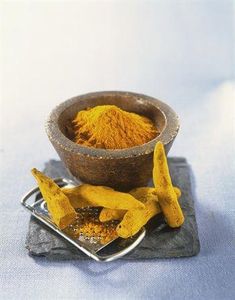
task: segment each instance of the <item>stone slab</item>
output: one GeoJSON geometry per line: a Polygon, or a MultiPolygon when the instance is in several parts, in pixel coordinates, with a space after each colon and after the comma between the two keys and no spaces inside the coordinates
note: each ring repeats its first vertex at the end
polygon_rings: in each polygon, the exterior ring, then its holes
{"type": "MultiPolygon", "coordinates": [[[[200,246],[197,227],[194,205],[194,192],[192,186],[192,174],[191,169],[185,158],[177,157],[168,157],[169,166],[172,178],[173,184],[181,189],[182,195],[180,199],[180,203],[185,216],[185,222],[181,228],[177,229],[172,229],[167,226],[162,216],[157,216],[148,223],[147,230],[147,234],[143,241],[130,253],[121,259],[148,259],[180,257],[187,257],[197,255],[200,250],[200,246]]],[[[29,229],[26,241],[26,247],[29,251],[29,254],[33,256],[44,256],[50,259],[60,260],[71,259],[89,259],[86,255],[77,249],[33,217],[30,218],[29,229]]],[[[44,172],[52,178],[61,177],[69,178],[70,177],[66,169],[63,165],[61,161],[51,160],[46,163],[44,172]]],[[[148,183],[151,187],[152,182],[148,183]]]]}

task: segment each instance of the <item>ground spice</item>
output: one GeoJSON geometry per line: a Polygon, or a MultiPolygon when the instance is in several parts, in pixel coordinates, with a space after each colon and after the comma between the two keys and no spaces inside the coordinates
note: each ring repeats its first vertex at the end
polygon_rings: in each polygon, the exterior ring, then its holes
{"type": "Polygon", "coordinates": [[[105,224],[97,222],[90,221],[86,221],[79,229],[77,233],[80,235],[84,235],[85,237],[94,238],[100,242],[101,244],[105,244],[116,238],[118,236],[116,232],[116,227],[112,226],[112,224],[105,224]]]}
{"type": "Polygon", "coordinates": [[[113,221],[102,223],[99,221],[99,217],[100,209],[92,207],[85,208],[76,210],[78,214],[79,218],[64,230],[64,232],[73,238],[80,238],[82,235],[84,239],[90,238],[88,239],[99,242],[101,244],[105,244],[118,237],[116,230],[116,227],[118,223],[117,221],[113,221]]]}
{"type": "Polygon", "coordinates": [[[151,120],[143,116],[134,113],[126,112],[114,105],[102,105],[104,106],[99,106],[78,112],[76,117],[73,122],[75,133],[75,143],[90,147],[109,149],[121,149],[128,148],[144,144],[155,138],[159,133],[158,129],[156,128],[151,120]]]}

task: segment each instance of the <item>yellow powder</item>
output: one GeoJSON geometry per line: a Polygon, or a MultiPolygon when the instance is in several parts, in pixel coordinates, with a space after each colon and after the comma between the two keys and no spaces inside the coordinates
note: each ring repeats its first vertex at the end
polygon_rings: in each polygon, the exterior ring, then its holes
{"type": "Polygon", "coordinates": [[[75,132],[75,143],[90,147],[109,149],[121,149],[128,148],[144,144],[155,138],[159,133],[159,132],[151,120],[143,116],[134,113],[126,112],[114,105],[105,105],[99,106],[80,111],[73,121],[75,132]]]}

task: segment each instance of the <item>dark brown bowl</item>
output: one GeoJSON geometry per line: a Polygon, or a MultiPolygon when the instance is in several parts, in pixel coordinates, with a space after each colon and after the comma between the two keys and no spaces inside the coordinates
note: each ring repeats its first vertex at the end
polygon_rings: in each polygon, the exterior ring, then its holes
{"type": "Polygon", "coordinates": [[[129,92],[109,91],[86,94],[72,98],[58,105],[51,113],[46,124],[46,131],[49,138],[61,159],[72,175],[76,178],[84,182],[96,185],[103,185],[113,187],[120,190],[129,190],[134,187],[145,186],[152,175],[153,159],[153,155],[154,147],[157,141],[162,141],[165,147],[167,154],[170,149],[179,129],[179,120],[177,115],[168,105],[158,100],[148,96],[129,92]],[[78,145],[72,141],[73,135],[71,128],[71,123],[78,111],[82,110],[88,107],[93,107],[99,105],[106,105],[113,104],[127,111],[133,112],[150,117],[160,131],[160,135],[151,141],[143,145],[121,150],[113,150],[99,149],[78,145]]]}

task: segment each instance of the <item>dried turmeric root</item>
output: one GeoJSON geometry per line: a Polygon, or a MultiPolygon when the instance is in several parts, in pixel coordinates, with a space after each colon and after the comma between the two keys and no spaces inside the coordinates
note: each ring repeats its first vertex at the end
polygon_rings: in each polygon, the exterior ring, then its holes
{"type": "Polygon", "coordinates": [[[64,189],[65,194],[68,195],[72,205],[77,208],[84,207],[81,205],[90,206],[100,206],[113,209],[117,209],[126,210],[144,207],[144,204],[136,199],[130,194],[116,191],[111,188],[103,186],[95,186],[87,184],[82,184],[82,185],[72,188],[68,192],[68,189],[64,189]]]}
{"type": "Polygon", "coordinates": [[[55,224],[61,229],[63,229],[75,221],[77,215],[74,209],[71,205],[67,196],[62,192],[60,188],[53,180],[34,168],[31,171],[33,175],[37,181],[42,195],[47,204],[48,209],[55,224]]]}
{"type": "MultiPolygon", "coordinates": [[[[101,222],[105,222],[113,220],[121,220],[124,216],[127,211],[125,210],[113,209],[103,208],[100,213],[99,218],[99,219],[101,222]]],[[[154,195],[155,188],[144,187],[140,187],[132,190],[128,193],[131,195],[136,199],[145,204],[146,201],[155,196],[154,195]]]]}
{"type": "MultiPolygon", "coordinates": [[[[155,187],[141,187],[133,189],[129,192],[133,197],[134,197],[143,203],[150,199],[154,199],[154,195],[158,196],[157,195],[157,192],[155,187]]],[[[177,187],[173,187],[174,190],[177,196],[177,198],[180,198],[181,196],[181,190],[177,187]]],[[[155,200],[157,201],[157,196],[155,200]]]]}
{"type": "Polygon", "coordinates": [[[158,198],[158,202],[165,217],[167,222],[170,227],[178,227],[182,225],[184,221],[184,216],[178,201],[177,199],[177,195],[173,187],[168,167],[167,160],[163,144],[159,142],[155,145],[154,156],[153,181],[157,192],[158,198]]]}
{"type": "Polygon", "coordinates": [[[131,191],[130,193],[134,196],[139,200],[144,202],[146,208],[140,208],[127,211],[122,220],[118,225],[116,229],[118,236],[123,238],[127,238],[136,234],[152,217],[161,212],[160,206],[158,205],[157,198],[156,190],[153,188],[148,188],[144,187],[142,188],[138,188],[131,191]]]}
{"type": "Polygon", "coordinates": [[[89,202],[84,199],[80,198],[78,193],[76,193],[76,189],[74,188],[68,188],[64,187],[61,189],[64,194],[69,198],[70,203],[74,209],[77,209],[92,206],[89,202]]]}
{"type": "MultiPolygon", "coordinates": [[[[99,219],[101,222],[105,222],[113,220],[121,220],[124,216],[126,212],[126,210],[115,209],[103,208],[100,213],[99,218],[99,219]]],[[[152,196],[156,189],[155,188],[147,187],[142,187],[131,190],[129,193],[138,200],[144,203],[152,196]]],[[[174,190],[177,196],[177,198],[180,198],[181,194],[180,188],[174,187],[174,190]]],[[[76,207],[73,205],[72,203],[73,207],[76,207]]],[[[70,201],[71,203],[71,198],[70,201]]]]}
{"type": "Polygon", "coordinates": [[[121,220],[124,216],[127,211],[125,210],[115,209],[111,209],[103,207],[101,211],[99,217],[99,221],[101,222],[105,222],[113,220],[121,220]]]}
{"type": "Polygon", "coordinates": [[[178,200],[181,196],[181,190],[177,187],[173,187],[174,190],[176,194],[178,200]]]}

